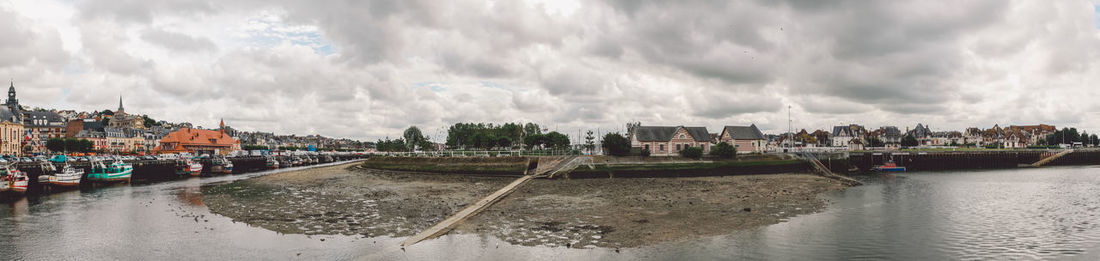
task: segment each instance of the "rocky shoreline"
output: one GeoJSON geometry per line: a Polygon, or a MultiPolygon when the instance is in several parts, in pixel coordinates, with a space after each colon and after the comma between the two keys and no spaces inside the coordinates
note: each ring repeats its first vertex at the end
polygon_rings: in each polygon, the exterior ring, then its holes
{"type": "MultiPolygon", "coordinates": [[[[513,244],[583,248],[600,247],[633,247],[731,233],[738,230],[778,223],[793,216],[821,211],[827,203],[817,195],[824,192],[843,189],[844,185],[829,179],[805,174],[758,175],[681,178],[636,178],[565,180],[534,180],[495,205],[458,226],[452,233],[490,235],[513,244]]],[[[204,187],[203,200],[212,212],[252,225],[282,233],[315,235],[324,234],[405,237],[431,226],[480,198],[511,182],[512,178],[469,175],[456,175],[364,169],[350,164],[277,174],[204,187]]]]}

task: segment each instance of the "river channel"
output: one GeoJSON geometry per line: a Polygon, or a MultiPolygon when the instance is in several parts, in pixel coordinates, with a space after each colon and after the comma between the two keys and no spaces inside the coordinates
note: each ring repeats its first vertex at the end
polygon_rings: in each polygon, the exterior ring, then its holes
{"type": "Polygon", "coordinates": [[[1100,260],[1100,167],[1053,167],[1049,168],[907,173],[894,175],[861,177],[867,185],[821,195],[831,203],[824,212],[795,217],[783,223],[738,232],[728,235],[625,249],[570,249],[561,247],[515,246],[487,235],[448,235],[403,249],[397,247],[402,238],[347,236],[313,236],[281,234],[242,223],[211,213],[203,203],[200,187],[272,173],[268,172],[207,178],[196,178],[144,185],[125,185],[82,191],[73,191],[0,201],[0,259],[53,260],[85,260],[118,259],[126,260],[265,259],[341,260],[346,259],[385,260],[700,260],[729,259],[772,260],[836,260],[871,259],[918,260],[974,259],[1051,259],[1100,260]]]}

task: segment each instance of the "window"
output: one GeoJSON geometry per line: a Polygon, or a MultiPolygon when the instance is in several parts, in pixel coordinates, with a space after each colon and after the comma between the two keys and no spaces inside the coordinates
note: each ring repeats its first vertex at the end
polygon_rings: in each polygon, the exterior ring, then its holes
{"type": "Polygon", "coordinates": [[[677,151],[681,150],[681,144],[676,144],[676,149],[677,151]]]}
{"type": "Polygon", "coordinates": [[[644,149],[647,150],[651,149],[650,148],[650,146],[651,145],[648,144],[644,145],[644,149]]]}
{"type": "Polygon", "coordinates": [[[660,151],[665,151],[665,146],[664,144],[660,144],[659,147],[660,151]]]}
{"type": "Polygon", "coordinates": [[[679,137],[680,139],[684,139],[687,137],[683,134],[680,134],[679,137]]]}

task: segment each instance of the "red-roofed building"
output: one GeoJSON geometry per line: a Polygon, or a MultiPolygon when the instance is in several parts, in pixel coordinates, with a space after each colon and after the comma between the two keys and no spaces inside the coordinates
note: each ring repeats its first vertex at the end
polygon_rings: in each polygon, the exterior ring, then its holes
{"type": "Polygon", "coordinates": [[[169,134],[162,139],[159,146],[155,148],[154,152],[159,154],[172,153],[188,152],[195,155],[210,154],[225,155],[229,153],[240,149],[240,141],[224,133],[224,120],[221,124],[222,130],[217,131],[187,128],[183,128],[169,134]]]}

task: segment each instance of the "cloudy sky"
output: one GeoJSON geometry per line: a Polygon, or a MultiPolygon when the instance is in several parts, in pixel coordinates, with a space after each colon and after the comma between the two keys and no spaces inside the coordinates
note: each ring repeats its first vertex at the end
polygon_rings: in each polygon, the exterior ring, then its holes
{"type": "Polygon", "coordinates": [[[953,1],[576,1],[566,0],[544,1],[211,1],[115,0],[105,1],[5,0],[0,3],[0,77],[14,79],[22,104],[39,107],[85,110],[114,109],[120,94],[125,97],[127,110],[166,120],[213,127],[221,117],[237,129],[369,139],[399,135],[403,128],[415,124],[438,139],[442,128],[456,122],[533,122],[574,135],[580,129],[617,130],[628,120],[650,125],[703,125],[715,132],[722,125],[755,124],[772,134],[785,130],[789,105],[795,128],[825,129],[837,124],[860,123],[869,126],[930,124],[933,130],[961,129],[970,126],[1049,123],[1100,131],[1100,95],[1100,0],[1013,1],[997,0],[953,1]]]}

